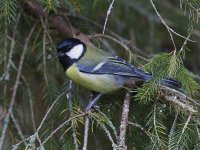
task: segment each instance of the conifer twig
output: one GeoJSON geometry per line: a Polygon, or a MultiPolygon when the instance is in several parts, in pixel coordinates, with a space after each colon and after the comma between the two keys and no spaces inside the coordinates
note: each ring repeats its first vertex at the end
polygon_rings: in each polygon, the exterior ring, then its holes
{"type": "Polygon", "coordinates": [[[153,0],[150,0],[151,4],[153,7],[157,15],[161,21],[168,31],[169,34],[174,47],[174,51],[175,53],[177,49],[176,48],[175,42],[174,41],[173,36],[171,32],[173,32],[169,29],[171,29],[167,24],[163,18],[162,18],[157,9],[154,3],[153,4],[153,0]]]}
{"type": "Polygon", "coordinates": [[[180,144],[182,138],[185,131],[188,127],[188,125],[191,119],[192,115],[190,114],[188,117],[188,118],[183,128],[180,136],[178,140],[176,145],[176,149],[180,148],[179,147],[179,143],[180,144]]]}
{"type": "Polygon", "coordinates": [[[110,132],[107,128],[103,122],[102,124],[102,122],[98,116],[94,113],[90,113],[92,114],[91,117],[97,121],[97,122],[105,132],[108,138],[112,144],[113,150],[119,149],[118,148],[118,147],[115,143],[112,137],[110,132]]]}
{"type": "Polygon", "coordinates": [[[125,143],[126,137],[127,126],[128,120],[129,111],[130,103],[130,94],[131,93],[127,92],[125,97],[123,106],[122,111],[121,120],[120,127],[120,131],[119,135],[118,144],[120,148],[120,150],[126,150],[127,148],[125,143]]]}
{"type": "Polygon", "coordinates": [[[171,128],[168,136],[169,141],[168,139],[169,143],[168,145],[170,145],[170,141],[172,140],[172,137],[176,128],[178,116],[178,114],[176,111],[175,116],[175,117],[171,128]]]}
{"type": "Polygon", "coordinates": [[[98,111],[102,116],[103,114],[103,118],[104,116],[106,120],[107,120],[108,124],[112,129],[116,139],[117,141],[118,136],[117,131],[111,120],[109,119],[107,115],[102,112],[103,111],[98,110],[98,111]]]}
{"type": "Polygon", "coordinates": [[[9,77],[10,71],[10,67],[11,65],[13,52],[15,44],[15,38],[19,22],[21,17],[22,11],[21,9],[20,12],[18,14],[15,25],[13,29],[13,33],[11,39],[10,49],[8,59],[8,63],[6,67],[6,71],[2,76],[1,78],[0,76],[0,81],[7,77],[9,77]]]}
{"type": "Polygon", "coordinates": [[[70,118],[64,122],[51,133],[40,145],[40,147],[38,149],[43,147],[46,142],[56,133],[65,125],[72,120],[77,118],[80,117],[85,116],[85,113],[80,113],[82,114],[79,114],[70,118]]]}
{"type": "Polygon", "coordinates": [[[161,95],[163,98],[162,100],[169,102],[170,104],[176,106],[180,107],[182,111],[189,112],[189,114],[196,115],[197,115],[198,111],[198,110],[195,109],[193,105],[188,104],[188,101],[190,101],[194,103],[195,105],[195,100],[188,96],[174,89],[168,88],[170,87],[162,86],[161,89],[162,92],[161,95]]]}
{"type": "Polygon", "coordinates": [[[108,17],[110,14],[112,10],[113,6],[115,0],[112,0],[111,5],[110,3],[109,7],[107,11],[107,15],[104,23],[103,32],[104,35],[105,31],[105,30],[108,19],[108,17]]]}
{"type": "MultiPolygon", "coordinates": [[[[21,76],[21,78],[24,83],[27,87],[28,93],[30,98],[29,99],[30,110],[31,114],[31,118],[33,126],[34,131],[36,131],[36,126],[35,121],[34,117],[35,119],[34,115],[33,104],[32,100],[33,102],[31,91],[30,86],[25,77],[22,73],[21,76]]],[[[11,64],[12,68],[16,71],[19,71],[16,69],[18,69],[12,61],[11,59],[11,64]]]]}
{"type": "Polygon", "coordinates": [[[179,52],[183,51],[186,44],[187,44],[188,40],[190,37],[192,32],[189,32],[188,36],[187,37],[181,47],[179,51],[179,52]]]}
{"type": "MultiPolygon", "coordinates": [[[[131,49],[136,51],[136,52],[141,54],[143,56],[138,55],[136,56],[142,59],[142,60],[146,60],[148,59],[144,58],[149,56],[146,54],[141,50],[137,47],[136,46],[136,45],[131,42],[133,41],[128,41],[130,40],[123,38],[125,37],[122,37],[116,33],[111,30],[107,28],[104,30],[107,31],[108,34],[105,36],[102,36],[106,34],[97,34],[89,35],[90,40],[91,39],[97,35],[99,35],[96,37],[103,37],[107,38],[106,36],[110,36],[111,37],[110,39],[112,40],[111,38],[113,38],[116,39],[116,40],[130,49],[131,47],[131,49]],[[144,55],[145,57],[143,57],[144,55]]],[[[72,17],[85,21],[99,28],[103,29],[103,26],[100,24],[86,17],[77,15],[78,14],[71,14],[61,13],[63,16],[72,17]]]]}
{"type": "Polygon", "coordinates": [[[57,102],[64,94],[68,93],[70,89],[68,90],[67,90],[63,92],[59,95],[58,96],[52,104],[46,113],[41,122],[39,126],[40,127],[38,127],[36,132],[38,133],[41,128],[42,127],[44,123],[47,118],[47,117],[51,111],[54,106],[57,102]]]}
{"type": "Polygon", "coordinates": [[[69,27],[70,23],[66,21],[68,20],[66,19],[64,19],[64,17],[58,14],[54,14],[48,15],[48,13],[43,10],[42,3],[41,5],[38,1],[30,0],[21,0],[20,3],[23,8],[30,13],[35,17],[41,19],[39,18],[47,19],[47,21],[53,25],[57,30],[61,34],[66,37],[72,37],[74,36],[72,32],[73,30],[76,38],[80,39],[84,42],[87,43],[91,43],[90,38],[89,40],[88,36],[81,32],[73,26],[69,27]]]}
{"type": "Polygon", "coordinates": [[[129,62],[133,61],[132,60],[132,56],[131,58],[132,54],[131,51],[128,46],[117,39],[116,38],[109,35],[101,34],[96,34],[91,37],[96,37],[94,38],[99,37],[103,37],[111,40],[115,42],[125,49],[128,53],[129,55],[129,62]]]}
{"type": "MultiPolygon", "coordinates": [[[[47,67],[45,66],[47,66],[46,59],[46,35],[47,31],[45,27],[43,30],[43,37],[42,44],[43,42],[42,46],[42,50],[43,54],[42,52],[43,60],[43,68],[44,78],[46,86],[50,85],[49,84],[47,74],[47,69],[46,71],[47,67]]],[[[43,26],[44,27],[45,26],[46,27],[47,20],[45,18],[44,22],[42,19],[40,19],[43,26]]]]}
{"type": "Polygon", "coordinates": [[[148,132],[145,128],[140,125],[140,124],[128,121],[128,125],[131,125],[138,128],[144,132],[150,139],[151,137],[150,132],[148,132]]]}
{"type": "Polygon", "coordinates": [[[14,124],[21,139],[24,140],[24,136],[17,121],[15,118],[13,113],[11,113],[11,118],[14,123],[14,124]]]}
{"type": "MultiPolygon", "coordinates": [[[[70,91],[66,94],[68,101],[69,105],[70,117],[73,117],[74,116],[73,103],[73,96],[71,91],[70,91]]],[[[73,119],[71,122],[72,131],[73,133],[72,134],[74,142],[75,148],[75,150],[78,150],[79,148],[77,137],[77,131],[75,127],[75,123],[73,119]]],[[[70,80],[69,83],[69,89],[72,89],[72,80],[70,80]]]]}
{"type": "Polygon", "coordinates": [[[174,52],[175,54],[177,50],[176,47],[172,33],[173,33],[178,36],[186,40],[192,42],[196,42],[192,40],[187,37],[183,36],[180,34],[176,32],[171,28],[170,28],[162,17],[159,13],[153,1],[154,0],[150,0],[151,4],[153,7],[157,15],[161,21],[162,23],[166,28],[169,34],[174,47],[174,52]]]}
{"type": "Polygon", "coordinates": [[[87,150],[88,140],[89,124],[89,120],[90,122],[89,117],[90,116],[86,116],[85,119],[85,124],[84,137],[83,150],[87,150]]]}
{"type": "MultiPolygon", "coordinates": [[[[77,14],[68,14],[64,13],[62,14],[69,17],[73,17],[87,22],[99,28],[103,29],[103,26],[97,22],[93,21],[95,20],[90,20],[89,18],[82,16],[81,16],[77,14]]],[[[108,33],[117,39],[124,42],[126,41],[127,44],[128,40],[126,39],[125,39],[116,33],[111,30],[107,28],[104,30],[108,32],[106,33],[108,33]]]]}
{"type": "Polygon", "coordinates": [[[9,108],[7,114],[4,119],[4,123],[1,134],[0,141],[0,150],[2,150],[2,148],[5,136],[8,126],[8,125],[10,121],[11,114],[13,110],[13,108],[15,101],[17,93],[18,87],[19,87],[20,79],[22,71],[24,61],[25,53],[28,47],[29,42],[31,38],[33,32],[38,22],[37,21],[31,29],[27,37],[26,37],[22,53],[21,54],[18,70],[15,83],[13,90],[13,92],[9,108]]]}
{"type": "Polygon", "coordinates": [[[162,141],[158,133],[158,130],[159,126],[158,128],[157,117],[157,112],[156,114],[157,109],[157,105],[156,102],[153,108],[153,126],[155,133],[156,138],[158,142],[159,147],[163,147],[162,144],[162,142],[160,141],[162,141]]]}
{"type": "Polygon", "coordinates": [[[38,139],[36,140],[38,140],[40,144],[42,144],[40,138],[39,139],[39,134],[38,134],[40,130],[44,124],[44,123],[47,118],[47,117],[53,108],[54,106],[61,97],[68,92],[70,91],[68,90],[67,90],[63,92],[57,96],[57,97],[51,105],[47,112],[46,113],[44,117],[43,117],[41,122],[34,134],[35,135],[30,136],[25,139],[24,139],[18,143],[14,145],[17,147],[24,142],[26,143],[27,139],[28,141],[29,139],[34,137],[38,139]]]}

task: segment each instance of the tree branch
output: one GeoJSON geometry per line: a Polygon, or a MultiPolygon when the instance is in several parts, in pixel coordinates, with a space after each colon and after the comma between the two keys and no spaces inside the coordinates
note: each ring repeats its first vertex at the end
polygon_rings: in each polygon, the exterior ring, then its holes
{"type": "Polygon", "coordinates": [[[168,88],[170,87],[162,86],[161,89],[161,97],[163,98],[162,100],[170,103],[171,105],[180,107],[182,111],[188,112],[190,114],[195,115],[193,116],[198,115],[198,110],[193,106],[198,104],[195,100],[188,96],[174,89],[168,88]],[[191,103],[192,101],[193,105],[189,103],[191,103]]]}
{"type": "Polygon", "coordinates": [[[10,121],[11,113],[12,115],[13,108],[15,101],[19,85],[20,81],[20,79],[22,71],[24,61],[25,53],[27,49],[28,45],[29,42],[33,32],[37,24],[37,21],[34,26],[31,29],[28,35],[25,40],[25,42],[22,53],[20,59],[17,75],[15,83],[13,90],[12,98],[11,99],[10,106],[9,106],[7,114],[4,119],[4,124],[3,126],[1,135],[0,140],[0,150],[1,150],[4,142],[5,135],[7,131],[8,126],[10,121]]]}
{"type": "Polygon", "coordinates": [[[128,121],[128,117],[130,104],[130,94],[131,93],[127,92],[125,97],[123,107],[121,119],[120,128],[120,133],[119,137],[118,144],[120,148],[118,149],[122,150],[126,150],[127,148],[125,143],[126,137],[126,133],[128,121]]]}
{"type": "Polygon", "coordinates": [[[66,17],[65,15],[65,17],[61,15],[57,14],[53,14],[49,15],[48,13],[44,11],[42,6],[39,2],[32,0],[21,0],[20,3],[22,7],[23,7],[26,12],[30,13],[33,17],[41,19],[39,18],[42,18],[48,20],[48,23],[51,23],[57,30],[62,36],[67,37],[73,37],[73,35],[72,30],[74,33],[76,38],[80,39],[81,40],[86,43],[91,43],[91,42],[88,36],[81,32],[77,29],[74,27],[70,25],[70,23],[66,17]]]}
{"type": "Polygon", "coordinates": [[[44,141],[40,144],[39,149],[43,147],[48,140],[56,133],[69,122],[74,119],[78,118],[79,117],[85,116],[85,113],[80,113],[82,114],[79,114],[70,118],[64,122],[51,133],[44,141]]]}
{"type": "Polygon", "coordinates": [[[87,150],[88,140],[88,135],[89,127],[89,123],[90,119],[89,121],[89,116],[86,116],[85,119],[85,126],[84,137],[83,150],[87,150]]]}

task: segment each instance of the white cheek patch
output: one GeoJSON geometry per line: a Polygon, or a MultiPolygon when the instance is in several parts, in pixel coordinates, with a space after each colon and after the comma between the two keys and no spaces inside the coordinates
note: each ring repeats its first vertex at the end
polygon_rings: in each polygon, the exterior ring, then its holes
{"type": "Polygon", "coordinates": [[[83,46],[84,45],[80,44],[78,45],[77,45],[74,47],[68,52],[65,54],[67,55],[72,59],[79,59],[83,52],[83,46]]]}

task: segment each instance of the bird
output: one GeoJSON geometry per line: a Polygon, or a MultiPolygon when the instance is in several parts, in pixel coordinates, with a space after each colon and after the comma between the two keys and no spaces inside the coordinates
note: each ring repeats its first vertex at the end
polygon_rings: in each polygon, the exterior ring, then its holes
{"type": "MultiPolygon", "coordinates": [[[[98,93],[96,97],[87,105],[86,110],[90,110],[97,102],[101,97],[102,95],[113,92],[123,87],[132,80],[135,83],[140,82],[138,81],[147,82],[152,79],[152,74],[145,71],[134,66],[123,59],[117,56],[96,47],[90,44],[86,44],[80,40],[76,38],[66,38],[57,44],[57,57],[65,72],[68,77],[74,82],[79,85],[88,89],[93,92],[98,93]]],[[[166,86],[174,88],[181,88],[181,83],[173,79],[167,78],[162,78],[160,83],[166,86]]]]}

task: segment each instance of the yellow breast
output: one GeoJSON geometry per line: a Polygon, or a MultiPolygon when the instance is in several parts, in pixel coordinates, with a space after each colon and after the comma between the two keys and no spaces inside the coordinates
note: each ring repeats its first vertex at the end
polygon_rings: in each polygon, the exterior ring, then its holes
{"type": "Polygon", "coordinates": [[[114,91],[122,87],[122,82],[115,79],[117,78],[113,75],[103,74],[94,74],[84,73],[79,71],[76,64],[73,64],[72,66],[68,68],[66,72],[67,76],[68,76],[76,83],[92,91],[94,91],[102,93],[106,93],[114,91]]]}

